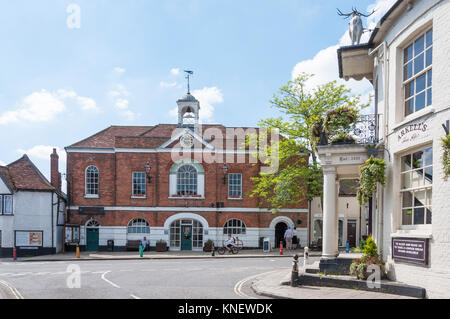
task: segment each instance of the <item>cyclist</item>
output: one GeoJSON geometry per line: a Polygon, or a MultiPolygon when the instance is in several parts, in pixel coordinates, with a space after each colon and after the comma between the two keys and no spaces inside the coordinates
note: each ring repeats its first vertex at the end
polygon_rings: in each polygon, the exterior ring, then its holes
{"type": "Polygon", "coordinates": [[[225,242],[225,247],[230,253],[231,251],[233,246],[234,248],[235,244],[235,238],[231,236],[230,232],[228,235],[228,239],[225,242]]]}

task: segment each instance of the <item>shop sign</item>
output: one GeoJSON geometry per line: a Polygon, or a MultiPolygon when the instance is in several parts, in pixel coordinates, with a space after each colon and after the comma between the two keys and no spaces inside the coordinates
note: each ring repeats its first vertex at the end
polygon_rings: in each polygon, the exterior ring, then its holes
{"type": "Polygon", "coordinates": [[[400,261],[428,265],[428,251],[429,243],[428,239],[418,238],[392,238],[392,258],[396,261],[400,261]]]}
{"type": "Polygon", "coordinates": [[[416,123],[407,125],[397,133],[398,141],[400,143],[413,142],[419,138],[422,137],[428,133],[428,124],[424,122],[420,122],[416,123]]]}

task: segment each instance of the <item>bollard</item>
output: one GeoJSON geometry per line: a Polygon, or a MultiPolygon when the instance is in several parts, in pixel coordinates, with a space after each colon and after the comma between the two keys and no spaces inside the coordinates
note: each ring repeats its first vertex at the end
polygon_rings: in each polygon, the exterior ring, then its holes
{"type": "Polygon", "coordinates": [[[143,258],[143,248],[142,243],[139,247],[139,250],[140,258],[143,258]]]}
{"type": "Polygon", "coordinates": [[[304,249],[304,267],[305,269],[308,263],[309,253],[309,248],[306,246],[304,249]]]}
{"type": "Polygon", "coordinates": [[[15,246],[13,249],[13,260],[16,261],[17,259],[17,250],[15,246]]]}
{"type": "Polygon", "coordinates": [[[280,241],[280,255],[283,255],[283,243],[284,242],[280,241]]]}
{"type": "Polygon", "coordinates": [[[296,253],[293,257],[293,265],[291,277],[291,285],[292,287],[296,287],[297,286],[298,278],[298,256],[296,253]]]}
{"type": "Polygon", "coordinates": [[[346,245],[346,253],[349,253],[349,243],[347,240],[346,245]]]}
{"type": "Polygon", "coordinates": [[[80,258],[80,249],[77,243],[76,250],[76,258],[80,258]]]}
{"type": "Polygon", "coordinates": [[[213,242],[212,245],[212,254],[210,255],[215,256],[215,247],[213,242]]]}

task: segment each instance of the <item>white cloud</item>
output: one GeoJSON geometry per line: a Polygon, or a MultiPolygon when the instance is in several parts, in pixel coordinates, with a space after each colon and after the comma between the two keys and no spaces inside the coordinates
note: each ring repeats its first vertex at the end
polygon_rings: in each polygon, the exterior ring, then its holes
{"type": "Polygon", "coordinates": [[[115,67],[113,70],[114,73],[121,75],[126,72],[126,69],[124,68],[119,67],[115,67]]]}
{"type": "Polygon", "coordinates": [[[99,109],[96,104],[96,103],[93,99],[85,97],[77,97],[77,100],[82,109],[82,110],[89,111],[99,111],[99,109]]]}
{"type": "Polygon", "coordinates": [[[108,92],[108,94],[112,101],[115,108],[116,108],[120,115],[124,117],[128,121],[133,121],[141,115],[138,113],[134,113],[129,107],[129,100],[128,98],[131,94],[123,84],[116,84],[114,88],[108,92]]]}
{"type": "Polygon", "coordinates": [[[160,87],[164,88],[168,88],[175,87],[177,84],[176,80],[175,82],[167,82],[161,81],[160,83],[160,87]]]}
{"type": "MultiPolygon", "coordinates": [[[[339,44],[334,45],[319,51],[312,59],[301,61],[292,69],[292,80],[302,72],[316,75],[308,81],[307,86],[308,90],[314,88],[318,85],[326,83],[330,81],[336,80],[338,84],[344,84],[351,89],[353,94],[361,94],[362,98],[362,102],[367,102],[373,90],[372,85],[366,79],[359,81],[351,79],[347,81],[339,78],[337,54],[337,49],[341,46],[350,45],[351,43],[347,29],[339,40],[339,44]]],[[[374,14],[368,18],[366,23],[369,29],[373,29],[381,18],[393,4],[396,0],[378,0],[367,7],[366,11],[370,13],[375,8],[376,10],[374,14]]],[[[361,40],[361,43],[367,42],[370,37],[370,32],[365,32],[361,40]]]]}
{"type": "MultiPolygon", "coordinates": [[[[224,99],[223,100],[223,95],[220,89],[216,87],[205,87],[202,89],[192,91],[192,95],[200,102],[200,109],[199,116],[200,122],[211,123],[213,120],[213,115],[216,103],[217,104],[223,103],[224,99]]],[[[179,109],[175,108],[169,111],[169,115],[173,117],[177,117],[178,111],[179,109]]]]}
{"type": "Polygon", "coordinates": [[[63,102],[56,96],[46,90],[42,90],[39,92],[35,92],[25,97],[22,102],[20,107],[18,109],[7,111],[0,115],[0,124],[5,124],[22,121],[37,122],[45,122],[50,121],[58,114],[64,111],[66,108],[63,102]]]}
{"type": "Polygon", "coordinates": [[[174,75],[178,75],[180,71],[179,68],[172,68],[170,71],[171,74],[174,75]]]}
{"type": "Polygon", "coordinates": [[[56,150],[59,156],[59,160],[64,163],[66,162],[66,152],[58,147],[54,146],[41,145],[37,145],[27,150],[23,149],[17,149],[17,153],[22,154],[26,154],[31,158],[32,162],[34,157],[34,159],[43,160],[50,160],[50,156],[53,152],[53,148],[56,148],[56,150]]]}
{"type": "Polygon", "coordinates": [[[0,166],[6,166],[7,165],[4,161],[0,160],[0,166]]]}

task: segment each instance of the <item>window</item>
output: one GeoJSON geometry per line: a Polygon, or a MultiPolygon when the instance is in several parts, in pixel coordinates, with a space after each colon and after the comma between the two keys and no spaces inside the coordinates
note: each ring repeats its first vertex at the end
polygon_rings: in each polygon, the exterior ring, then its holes
{"type": "Polygon", "coordinates": [[[403,81],[405,101],[405,117],[424,108],[432,104],[432,34],[433,30],[431,29],[424,33],[417,39],[407,47],[404,49],[403,58],[404,63],[403,68],[403,81]]]}
{"type": "Polygon", "coordinates": [[[431,224],[432,218],[432,191],[433,169],[432,163],[433,161],[432,146],[407,155],[401,157],[401,191],[402,213],[402,225],[412,225],[431,224]]]}
{"type": "Polygon", "coordinates": [[[224,234],[245,234],[246,232],[246,226],[244,222],[242,220],[238,219],[231,219],[227,221],[224,226],[223,231],[224,234]]]}
{"type": "Polygon", "coordinates": [[[183,165],[178,169],[177,174],[177,195],[197,195],[197,170],[191,165],[183,165]]]}
{"type": "Polygon", "coordinates": [[[66,243],[79,243],[80,239],[80,226],[66,226],[65,231],[66,243]]]}
{"type": "Polygon", "coordinates": [[[146,194],[146,174],[143,172],[133,172],[132,175],[132,192],[133,196],[145,196],[146,194]]]}
{"type": "Polygon", "coordinates": [[[7,215],[9,215],[13,214],[12,195],[0,195],[0,214],[7,215]]]}
{"type": "Polygon", "coordinates": [[[231,199],[231,197],[240,198],[242,197],[242,174],[238,173],[231,173],[227,175],[229,176],[228,190],[228,195],[231,199]]]}
{"type": "Polygon", "coordinates": [[[85,194],[87,195],[91,195],[98,196],[99,192],[99,172],[96,166],[90,166],[86,168],[85,179],[85,194]]]}
{"type": "Polygon", "coordinates": [[[150,226],[148,222],[144,219],[140,218],[135,218],[128,223],[128,229],[127,227],[128,233],[134,233],[139,234],[144,233],[149,234],[150,232],[150,226]]]}

